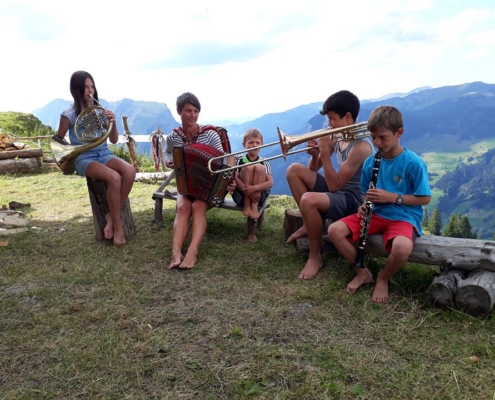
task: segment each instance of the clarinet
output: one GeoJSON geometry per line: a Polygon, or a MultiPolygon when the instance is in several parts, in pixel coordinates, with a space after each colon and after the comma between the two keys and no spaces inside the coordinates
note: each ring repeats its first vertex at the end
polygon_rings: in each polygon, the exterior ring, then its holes
{"type": "MultiPolygon", "coordinates": [[[[374,206],[373,202],[367,199],[365,205],[365,210],[363,218],[361,221],[361,227],[359,243],[356,258],[354,262],[353,266],[357,268],[364,268],[364,261],[365,247],[367,240],[368,232],[370,224],[374,206]]],[[[379,149],[374,156],[374,160],[372,174],[372,178],[369,184],[369,189],[374,189],[376,187],[381,160],[381,149],[379,149]]]]}

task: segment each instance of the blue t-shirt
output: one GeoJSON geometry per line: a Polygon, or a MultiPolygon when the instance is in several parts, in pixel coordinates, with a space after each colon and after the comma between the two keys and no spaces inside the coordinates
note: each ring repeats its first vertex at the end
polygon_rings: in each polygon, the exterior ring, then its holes
{"type": "MultiPolygon", "coordinates": [[[[381,159],[376,188],[390,192],[405,195],[431,196],[431,190],[428,179],[428,172],[425,162],[415,153],[405,148],[403,152],[393,159],[381,159]]],[[[410,223],[416,228],[418,235],[422,234],[421,224],[424,215],[422,206],[390,203],[383,203],[375,202],[373,212],[382,217],[387,219],[405,221],[410,223]]],[[[364,161],[360,183],[362,189],[365,194],[368,190],[371,179],[374,160],[374,156],[370,156],[364,161]]]]}

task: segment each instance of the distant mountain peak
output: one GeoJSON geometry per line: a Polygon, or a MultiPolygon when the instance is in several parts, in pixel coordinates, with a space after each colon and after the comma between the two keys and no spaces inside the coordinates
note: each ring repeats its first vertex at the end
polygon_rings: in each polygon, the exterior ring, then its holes
{"type": "Polygon", "coordinates": [[[417,88],[405,93],[392,93],[384,95],[378,98],[374,99],[366,100],[371,102],[387,100],[387,99],[401,97],[406,97],[411,94],[420,92],[421,91],[432,89],[432,87],[430,86],[423,86],[425,87],[421,87],[417,88]]]}

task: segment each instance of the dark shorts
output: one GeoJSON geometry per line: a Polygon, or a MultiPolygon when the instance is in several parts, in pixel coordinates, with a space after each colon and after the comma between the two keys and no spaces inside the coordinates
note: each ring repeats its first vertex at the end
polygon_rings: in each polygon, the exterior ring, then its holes
{"type": "MultiPolygon", "coordinates": [[[[408,222],[387,219],[373,213],[368,231],[368,235],[379,233],[383,233],[383,241],[386,251],[391,252],[392,240],[398,236],[404,236],[411,240],[414,245],[417,234],[416,229],[408,222]]],[[[351,231],[351,235],[348,237],[349,241],[354,242],[360,239],[361,233],[361,220],[355,213],[354,215],[350,215],[342,220],[351,231]]]]}
{"type": "Polygon", "coordinates": [[[315,192],[324,193],[328,196],[330,203],[330,208],[324,213],[319,213],[322,215],[322,219],[331,219],[335,221],[352,214],[356,213],[361,204],[352,194],[341,191],[333,193],[329,191],[329,189],[323,176],[317,173],[316,181],[312,191],[315,192]]]}
{"type": "MultiPolygon", "coordinates": [[[[232,196],[233,199],[236,204],[241,207],[244,206],[244,193],[238,189],[236,188],[233,193],[232,196]]],[[[261,193],[260,199],[258,203],[258,208],[262,206],[268,197],[270,192],[271,191],[267,190],[262,192],[261,193]]]]}

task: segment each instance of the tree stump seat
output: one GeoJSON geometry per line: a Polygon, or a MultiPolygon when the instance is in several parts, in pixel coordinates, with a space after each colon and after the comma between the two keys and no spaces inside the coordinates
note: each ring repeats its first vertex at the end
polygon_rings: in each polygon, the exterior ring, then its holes
{"type": "MultiPolygon", "coordinates": [[[[87,184],[92,210],[95,233],[95,239],[100,242],[106,241],[103,231],[106,225],[106,221],[105,216],[109,211],[107,199],[107,185],[105,181],[87,177],[87,184]]],[[[127,198],[121,210],[121,218],[123,225],[125,238],[128,240],[133,237],[136,233],[134,222],[131,211],[129,198],[127,198]]]]}

